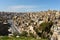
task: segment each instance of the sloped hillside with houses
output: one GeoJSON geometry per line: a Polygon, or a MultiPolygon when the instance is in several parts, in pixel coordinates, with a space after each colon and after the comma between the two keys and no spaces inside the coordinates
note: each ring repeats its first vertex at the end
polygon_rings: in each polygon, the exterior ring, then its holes
{"type": "MultiPolygon", "coordinates": [[[[6,19],[6,24],[7,23],[11,24],[10,25],[9,29],[7,30],[10,32],[12,33],[7,35],[13,35],[18,36],[16,35],[23,36],[31,36],[37,38],[41,37],[42,38],[48,38],[52,37],[53,33],[55,36],[55,32],[54,34],[55,30],[58,30],[60,26],[60,11],[52,10],[54,11],[50,10],[49,10],[47,11],[33,12],[20,13],[12,12],[0,12],[0,16],[1,14],[0,18],[4,18],[3,19],[5,18],[4,22],[3,20],[4,23],[6,19]]],[[[0,19],[0,21],[1,21],[1,20],[0,19]]]]}
{"type": "Polygon", "coordinates": [[[26,36],[40,37],[41,37],[44,38],[42,37],[46,38],[53,35],[54,30],[57,30],[53,28],[60,26],[58,25],[60,25],[60,11],[52,10],[54,11],[48,10],[48,11],[34,12],[30,12],[25,14],[21,16],[14,16],[13,18],[13,22],[14,24],[17,28],[21,35],[26,36]],[[52,26],[56,25],[55,26],[55,27],[52,26]]]}

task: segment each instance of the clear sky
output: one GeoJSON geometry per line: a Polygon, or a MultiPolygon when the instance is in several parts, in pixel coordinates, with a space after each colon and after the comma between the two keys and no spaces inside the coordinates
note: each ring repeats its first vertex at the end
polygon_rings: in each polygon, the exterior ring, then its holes
{"type": "Polygon", "coordinates": [[[12,12],[33,12],[36,11],[34,12],[38,11],[49,10],[47,9],[56,10],[60,10],[60,0],[0,0],[0,11],[5,11],[9,12],[7,11],[12,12]]]}

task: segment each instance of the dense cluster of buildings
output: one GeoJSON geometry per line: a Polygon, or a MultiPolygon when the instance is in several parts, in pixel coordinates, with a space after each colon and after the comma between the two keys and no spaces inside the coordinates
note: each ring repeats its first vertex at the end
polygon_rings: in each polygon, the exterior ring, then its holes
{"type": "MultiPolygon", "coordinates": [[[[14,13],[14,12],[0,12],[1,17],[6,18],[6,20],[13,20],[13,24],[10,25],[14,25],[15,27],[11,26],[14,28],[18,31],[18,33],[23,33],[23,32],[27,32],[27,36],[30,36],[30,33],[33,34],[34,36],[39,36],[36,34],[35,28],[38,29],[40,26],[41,23],[43,23],[43,22],[49,22],[49,21],[52,21],[53,22],[53,25],[52,27],[51,30],[53,30],[53,29],[55,30],[54,28],[56,27],[60,27],[60,11],[53,10],[53,11],[49,10],[48,11],[40,11],[40,12],[26,12],[26,13],[14,13]],[[55,26],[53,27],[53,26],[55,26]]],[[[9,32],[16,33],[16,31],[13,31],[11,28],[10,30],[12,30],[12,31],[9,32]],[[12,31],[13,31],[13,32],[12,31]]],[[[7,21],[8,24],[8,21],[7,21]]],[[[40,32],[41,32],[41,29],[40,32]]]]}
{"type": "MultiPolygon", "coordinates": [[[[59,27],[60,25],[60,20],[59,22],[60,18],[60,12],[58,11],[52,10],[54,11],[49,10],[47,11],[35,12],[30,12],[25,14],[21,16],[14,16],[13,18],[14,24],[14,26],[15,24],[18,29],[18,31],[19,29],[21,33],[24,31],[26,31],[29,37],[30,34],[28,33],[31,33],[36,36],[39,36],[35,33],[37,32],[33,29],[35,28],[39,28],[41,23],[46,22],[52,21],[53,23],[54,28],[55,27],[59,27]],[[55,26],[54,27],[54,25],[55,25],[55,26]]],[[[51,30],[54,29],[52,30],[57,30],[52,27],[51,30]]],[[[41,30],[40,31],[41,33],[41,30]]]]}

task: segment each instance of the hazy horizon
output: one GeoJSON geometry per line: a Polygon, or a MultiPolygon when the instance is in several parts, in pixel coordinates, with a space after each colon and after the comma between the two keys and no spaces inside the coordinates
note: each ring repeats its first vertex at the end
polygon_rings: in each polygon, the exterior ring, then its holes
{"type": "Polygon", "coordinates": [[[48,9],[53,10],[60,10],[60,6],[59,3],[60,5],[60,0],[0,0],[0,11],[11,12],[35,12],[39,11],[50,10],[48,9]]]}

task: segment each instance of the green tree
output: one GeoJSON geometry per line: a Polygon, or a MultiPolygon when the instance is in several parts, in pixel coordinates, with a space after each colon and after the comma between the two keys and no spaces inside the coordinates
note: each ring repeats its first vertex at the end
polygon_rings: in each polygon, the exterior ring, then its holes
{"type": "Polygon", "coordinates": [[[34,28],[34,29],[39,36],[43,38],[47,38],[48,34],[51,33],[50,30],[53,24],[53,22],[51,21],[49,22],[44,22],[40,24],[39,28],[34,28]]]}
{"type": "Polygon", "coordinates": [[[53,22],[51,21],[49,22],[44,22],[40,24],[41,30],[49,33],[50,31],[51,26],[52,28],[53,22]]]}

